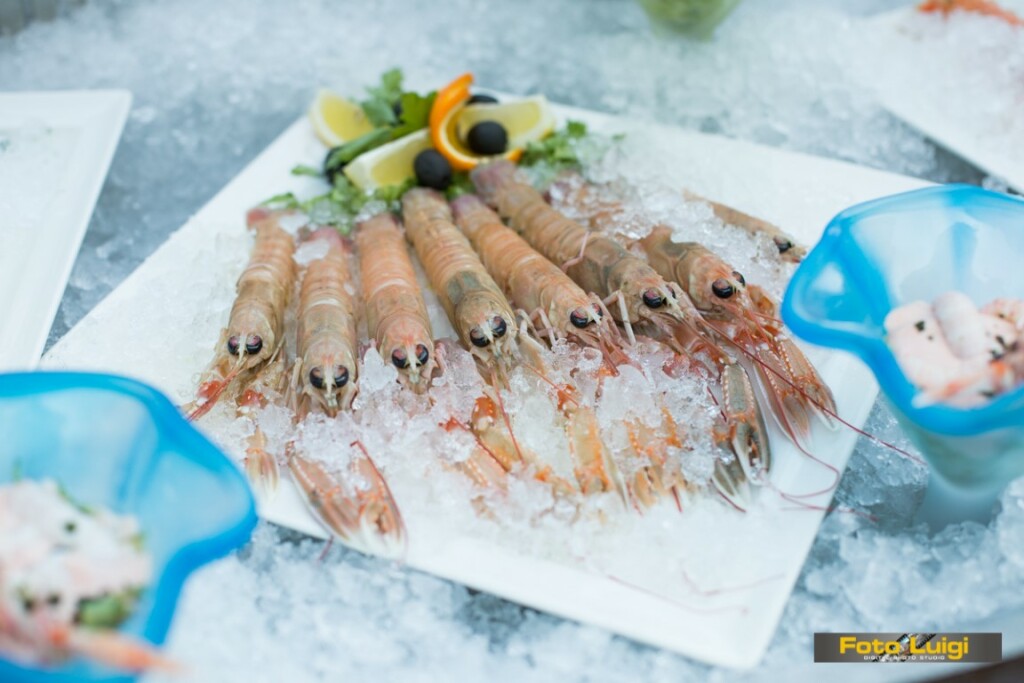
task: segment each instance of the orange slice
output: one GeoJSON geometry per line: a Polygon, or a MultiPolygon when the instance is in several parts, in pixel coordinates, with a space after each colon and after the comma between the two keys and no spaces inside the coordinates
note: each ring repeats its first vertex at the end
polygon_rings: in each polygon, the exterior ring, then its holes
{"type": "Polygon", "coordinates": [[[469,171],[484,162],[499,158],[517,161],[522,153],[522,149],[511,149],[500,155],[490,156],[482,156],[475,153],[462,143],[459,137],[457,121],[471,95],[469,87],[473,80],[472,74],[467,73],[457,78],[439,91],[430,113],[430,136],[435,149],[447,159],[455,171],[469,171]]]}

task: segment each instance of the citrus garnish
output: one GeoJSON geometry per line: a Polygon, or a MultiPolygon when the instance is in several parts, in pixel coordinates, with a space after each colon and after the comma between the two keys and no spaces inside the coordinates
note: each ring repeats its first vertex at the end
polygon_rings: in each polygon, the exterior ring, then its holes
{"type": "Polygon", "coordinates": [[[447,159],[455,171],[469,171],[482,162],[500,158],[516,161],[522,154],[522,148],[513,148],[500,155],[490,156],[482,156],[475,153],[464,144],[458,133],[457,124],[460,115],[465,109],[470,96],[469,86],[472,82],[472,75],[467,73],[454,80],[438,92],[430,114],[430,136],[435,149],[447,159]]]}
{"type": "Polygon", "coordinates": [[[399,185],[415,176],[413,165],[416,156],[424,150],[431,148],[431,139],[428,129],[422,129],[383,145],[361,155],[344,167],[344,172],[350,181],[364,191],[370,191],[380,187],[399,185]]]}
{"type": "Polygon", "coordinates": [[[524,148],[527,144],[544,138],[555,129],[555,116],[546,98],[542,94],[518,100],[500,103],[484,103],[467,105],[457,120],[457,131],[459,140],[467,140],[470,129],[476,124],[491,121],[501,124],[507,133],[509,148],[524,148]]]}
{"type": "Polygon", "coordinates": [[[321,89],[317,93],[308,113],[316,135],[327,147],[335,147],[372,131],[373,127],[359,104],[345,99],[326,89],[321,89]]]}

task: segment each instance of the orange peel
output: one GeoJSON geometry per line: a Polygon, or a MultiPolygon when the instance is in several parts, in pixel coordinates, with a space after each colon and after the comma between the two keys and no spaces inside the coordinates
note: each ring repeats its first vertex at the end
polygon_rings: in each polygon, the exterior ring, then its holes
{"type": "Polygon", "coordinates": [[[469,171],[481,163],[497,159],[505,159],[515,162],[522,156],[522,148],[511,149],[500,155],[482,156],[475,153],[460,141],[457,128],[458,117],[470,98],[470,86],[473,81],[472,73],[466,73],[455,79],[438,92],[431,110],[429,119],[431,140],[435,149],[447,159],[455,171],[469,171]]]}

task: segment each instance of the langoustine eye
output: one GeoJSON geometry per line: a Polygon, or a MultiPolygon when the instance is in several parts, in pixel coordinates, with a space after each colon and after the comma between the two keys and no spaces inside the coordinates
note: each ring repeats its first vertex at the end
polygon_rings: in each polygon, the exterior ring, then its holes
{"type": "Polygon", "coordinates": [[[644,304],[651,308],[659,308],[665,304],[665,299],[657,290],[649,289],[644,292],[642,297],[644,304]]]}
{"type": "Polygon", "coordinates": [[[488,346],[491,341],[487,338],[479,327],[475,327],[471,329],[469,334],[471,343],[476,346],[482,348],[488,346]]]}
{"type": "Polygon", "coordinates": [[[416,357],[419,365],[421,366],[426,365],[429,359],[429,351],[427,347],[422,344],[418,344],[416,348],[416,357]]]}
{"type": "Polygon", "coordinates": [[[570,321],[576,328],[585,328],[591,321],[590,317],[586,313],[585,309],[576,309],[570,313],[570,321]]]}
{"type": "Polygon", "coordinates": [[[247,337],[245,348],[247,353],[251,355],[259,353],[263,346],[263,340],[259,335],[253,334],[247,337]]]}
{"type": "Polygon", "coordinates": [[[407,368],[409,363],[407,355],[403,349],[399,348],[393,351],[391,355],[392,362],[395,367],[402,369],[407,368]]]}
{"type": "Polygon", "coordinates": [[[734,293],[734,287],[725,278],[719,278],[714,281],[711,286],[713,294],[719,298],[726,299],[731,297],[734,293]]]}

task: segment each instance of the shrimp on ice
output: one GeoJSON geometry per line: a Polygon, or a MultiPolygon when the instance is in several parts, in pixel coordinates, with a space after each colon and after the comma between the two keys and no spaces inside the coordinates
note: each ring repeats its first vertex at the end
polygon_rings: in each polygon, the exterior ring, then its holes
{"type": "MultiPolygon", "coordinates": [[[[476,181],[491,194],[492,199],[525,237],[550,258],[561,260],[577,249],[578,257],[570,260],[569,274],[583,287],[592,289],[602,296],[613,294],[613,288],[630,293],[630,313],[637,321],[646,320],[669,346],[695,364],[700,357],[711,372],[718,373],[722,399],[720,405],[724,424],[720,440],[728,443],[743,464],[743,473],[767,469],[771,462],[766,429],[745,371],[732,360],[706,332],[706,322],[685,291],[642,259],[630,253],[610,235],[590,232],[545,203],[541,195],[528,184],[517,179],[511,167],[498,162],[473,173],[476,181]],[[651,313],[664,306],[665,312],[651,313]]],[[[735,504],[743,507],[744,478],[737,479],[738,470],[720,465],[716,471],[715,481],[721,492],[735,504]]],[[[628,325],[633,319],[622,314],[619,320],[628,325]]],[[[605,219],[613,219],[615,214],[602,210],[605,219]]]]}
{"type": "MultiPolygon", "coordinates": [[[[451,203],[458,224],[480,254],[484,264],[518,306],[533,313],[525,316],[528,320],[541,322],[537,326],[550,344],[561,338],[571,338],[603,351],[607,359],[621,357],[621,338],[617,330],[604,315],[601,300],[588,295],[561,270],[536,251],[513,231],[502,224],[500,218],[475,195],[463,195],[451,203]]],[[[597,420],[592,407],[580,405],[575,397],[576,389],[568,384],[555,385],[558,408],[566,420],[565,427],[576,466],[574,473],[583,494],[612,491],[624,498],[624,487],[616,466],[600,436],[597,420]]],[[[547,381],[550,374],[542,353],[533,340],[521,335],[520,345],[529,362],[527,366],[547,381]]]]}
{"type": "Polygon", "coordinates": [[[673,242],[671,228],[658,224],[639,244],[653,267],[664,276],[680,284],[713,330],[744,351],[778,422],[790,438],[799,443],[810,434],[810,415],[816,415],[828,425],[837,411],[832,393],[808,359],[782,328],[775,303],[764,289],[747,283],[743,276],[715,254],[701,245],[693,242],[673,242]]]}
{"type": "Polygon", "coordinates": [[[737,227],[754,236],[763,235],[771,240],[778,252],[781,260],[792,263],[800,263],[806,255],[807,249],[777,226],[763,219],[753,216],[731,206],[710,200],[700,195],[684,190],[683,195],[687,200],[704,202],[710,206],[715,216],[725,224],[737,227]]]}
{"type": "Polygon", "coordinates": [[[1024,26],[1024,20],[1013,12],[1002,7],[992,0],[925,0],[917,6],[918,11],[926,13],[940,13],[946,16],[955,11],[969,12],[992,17],[1002,20],[1013,26],[1024,26]]]}
{"type": "Polygon", "coordinates": [[[415,274],[401,227],[394,215],[384,212],[364,221],[357,226],[356,235],[368,331],[383,357],[395,366],[403,383],[417,392],[423,392],[429,384],[433,370],[437,367],[433,352],[432,332],[426,307],[415,274]]]}
{"type": "Polygon", "coordinates": [[[451,206],[458,226],[469,239],[487,269],[517,307],[523,311],[534,327],[551,343],[559,339],[567,338],[600,350],[613,361],[622,357],[622,338],[599,298],[588,294],[563,271],[534,249],[520,236],[502,223],[500,218],[475,195],[465,194],[452,201],[451,206]]]}
{"type": "Polygon", "coordinates": [[[593,234],[549,205],[540,193],[517,174],[515,165],[504,160],[477,167],[470,175],[482,199],[497,209],[499,214],[538,251],[563,268],[583,290],[597,294],[609,307],[613,316],[625,326],[630,343],[635,342],[632,325],[645,320],[664,330],[669,330],[681,322],[690,321],[695,312],[677,285],[667,282],[640,258],[632,255],[610,237],[593,234]]]}
{"type": "Polygon", "coordinates": [[[407,235],[424,267],[427,277],[466,349],[475,356],[486,370],[504,378],[511,369],[516,347],[517,328],[514,315],[504,295],[487,271],[465,236],[455,226],[447,201],[438,191],[425,188],[413,188],[402,197],[403,217],[407,235]]]}
{"type": "MultiPolygon", "coordinates": [[[[349,408],[357,391],[358,369],[356,361],[357,339],[357,293],[352,275],[353,258],[350,245],[332,227],[314,231],[309,239],[323,243],[327,253],[308,264],[302,281],[297,318],[296,362],[292,372],[291,401],[297,420],[301,420],[314,408],[332,417],[349,408]]],[[[383,476],[362,444],[356,441],[349,445],[342,472],[336,477],[324,463],[303,452],[292,441],[286,448],[289,469],[314,514],[344,543],[368,552],[389,556],[399,555],[404,547],[405,529],[399,509],[383,476]]]]}
{"type": "MultiPolygon", "coordinates": [[[[474,244],[489,272],[493,273],[518,306],[535,311],[544,324],[550,343],[569,335],[599,349],[609,349],[620,341],[602,316],[600,302],[595,303],[556,266],[532,249],[511,230],[503,225],[500,218],[476,197],[465,195],[452,203],[460,226],[474,244]],[[561,325],[553,328],[552,318],[561,325]]],[[[612,491],[625,499],[623,481],[601,437],[593,409],[573,398],[574,386],[556,386],[558,409],[565,419],[565,428],[575,465],[575,475],[584,495],[612,491]]],[[[520,346],[529,363],[527,367],[545,379],[550,375],[543,354],[536,341],[520,334],[520,346]]]]}
{"type": "Polygon", "coordinates": [[[196,399],[183,408],[191,421],[208,413],[229,387],[242,391],[280,352],[283,344],[284,316],[296,277],[296,270],[293,258],[295,244],[291,234],[281,227],[280,220],[289,213],[258,208],[250,211],[247,218],[248,225],[255,233],[255,241],[249,262],[236,284],[237,293],[229,318],[228,325],[222,332],[213,361],[201,377],[196,399]]]}

